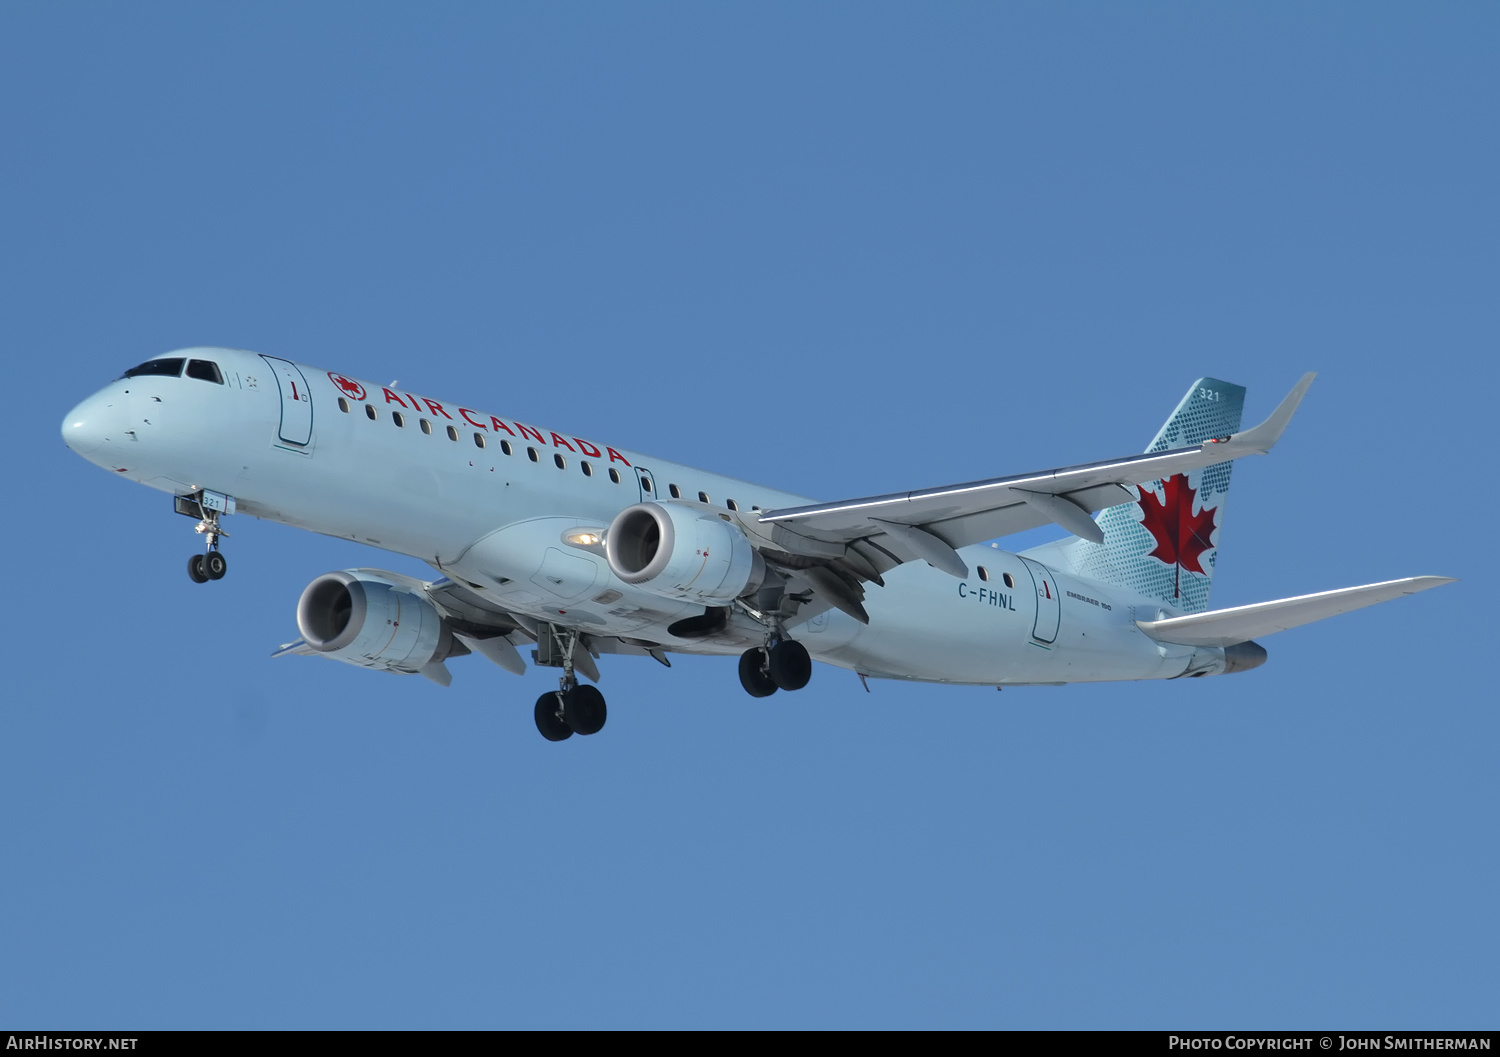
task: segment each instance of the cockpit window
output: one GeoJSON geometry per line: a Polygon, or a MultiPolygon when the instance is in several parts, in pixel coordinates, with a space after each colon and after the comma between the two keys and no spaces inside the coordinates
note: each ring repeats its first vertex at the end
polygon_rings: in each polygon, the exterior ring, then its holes
{"type": "Polygon", "coordinates": [[[181,358],[162,358],[150,360],[125,372],[124,377],[129,378],[140,376],[180,376],[185,360],[181,358]]]}
{"type": "Polygon", "coordinates": [[[194,359],[189,361],[186,373],[187,377],[220,384],[225,384],[218,365],[212,361],[194,359]]]}

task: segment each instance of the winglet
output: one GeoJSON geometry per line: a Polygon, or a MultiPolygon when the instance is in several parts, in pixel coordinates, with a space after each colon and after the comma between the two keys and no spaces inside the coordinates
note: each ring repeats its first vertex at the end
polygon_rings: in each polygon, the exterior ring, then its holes
{"type": "Polygon", "coordinates": [[[1267,454],[1278,440],[1316,377],[1316,372],[1307,372],[1299,381],[1268,418],[1258,425],[1223,439],[1206,441],[1205,450],[1211,445],[1222,445],[1226,460],[1250,454],[1267,454]]]}

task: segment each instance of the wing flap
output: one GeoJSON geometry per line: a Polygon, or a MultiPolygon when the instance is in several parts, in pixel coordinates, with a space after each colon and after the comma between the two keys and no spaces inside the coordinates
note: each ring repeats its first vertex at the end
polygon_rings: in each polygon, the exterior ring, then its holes
{"type": "Polygon", "coordinates": [[[1136,621],[1136,627],[1156,641],[1192,646],[1229,646],[1453,582],[1453,577],[1421,576],[1328,591],[1232,608],[1152,621],[1136,621]]]}

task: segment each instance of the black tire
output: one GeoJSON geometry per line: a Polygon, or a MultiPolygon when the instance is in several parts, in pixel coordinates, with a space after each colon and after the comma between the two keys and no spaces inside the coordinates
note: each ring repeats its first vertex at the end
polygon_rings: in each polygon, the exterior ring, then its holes
{"type": "Polygon", "coordinates": [[[220,580],[227,571],[227,560],[219,551],[212,551],[203,556],[203,570],[207,578],[211,580],[220,580]]]}
{"type": "Polygon", "coordinates": [[[778,688],[777,684],[765,670],[766,652],[763,648],[753,648],[743,653],[739,661],[739,677],[743,687],[750,696],[758,698],[765,698],[775,693],[778,688]]]}
{"type": "Polygon", "coordinates": [[[205,570],[204,554],[193,554],[188,561],[188,574],[195,583],[204,583],[208,581],[209,577],[205,570]]]}
{"type": "Polygon", "coordinates": [[[573,730],[558,714],[558,698],[555,692],[543,693],[535,704],[534,715],[537,728],[544,738],[553,742],[565,740],[573,735],[573,730]]]}
{"type": "Polygon", "coordinates": [[[769,661],[769,675],[780,689],[790,691],[798,690],[806,686],[812,674],[812,663],[806,648],[794,640],[784,640],[771,647],[769,661]]]}
{"type": "Polygon", "coordinates": [[[590,735],[598,732],[605,724],[607,712],[604,696],[594,687],[587,684],[580,684],[563,695],[563,711],[566,722],[573,732],[582,735],[590,735]]]}

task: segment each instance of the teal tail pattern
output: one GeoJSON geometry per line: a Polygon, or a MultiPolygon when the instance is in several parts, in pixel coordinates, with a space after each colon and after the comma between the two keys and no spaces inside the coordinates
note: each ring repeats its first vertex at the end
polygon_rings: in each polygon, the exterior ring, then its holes
{"type": "MultiPolygon", "coordinates": [[[[1124,587],[1184,614],[1206,611],[1233,462],[1225,462],[1139,487],[1137,501],[1105,509],[1095,518],[1104,533],[1103,545],[1074,538],[1057,548],[1078,576],[1124,587]]],[[[1240,430],[1245,387],[1204,377],[1193,384],[1146,451],[1153,452],[1193,445],[1240,430]]]]}

